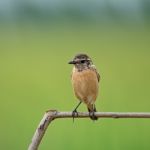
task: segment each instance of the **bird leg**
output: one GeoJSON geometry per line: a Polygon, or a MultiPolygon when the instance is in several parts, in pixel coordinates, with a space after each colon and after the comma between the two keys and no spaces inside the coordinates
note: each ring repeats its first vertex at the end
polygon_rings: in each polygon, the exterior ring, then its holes
{"type": "Polygon", "coordinates": [[[74,123],[74,119],[77,115],[78,116],[77,108],[79,107],[82,102],[80,101],[73,111],[72,113],[73,121],[74,123]]]}

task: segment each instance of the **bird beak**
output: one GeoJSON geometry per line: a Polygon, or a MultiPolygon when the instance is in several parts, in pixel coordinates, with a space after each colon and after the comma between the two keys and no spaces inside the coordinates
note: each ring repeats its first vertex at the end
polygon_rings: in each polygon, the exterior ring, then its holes
{"type": "Polygon", "coordinates": [[[71,61],[69,61],[68,64],[75,64],[77,63],[73,60],[71,61]]]}

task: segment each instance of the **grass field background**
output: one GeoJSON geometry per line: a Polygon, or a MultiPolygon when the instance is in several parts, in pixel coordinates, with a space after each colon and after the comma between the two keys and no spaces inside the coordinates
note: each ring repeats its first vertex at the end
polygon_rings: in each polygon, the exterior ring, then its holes
{"type": "MultiPolygon", "coordinates": [[[[0,42],[0,116],[1,120],[0,127],[0,149],[5,150],[22,150],[27,149],[28,145],[37,126],[45,111],[49,109],[56,109],[60,111],[72,111],[78,102],[73,94],[70,79],[72,67],[66,63],[73,58],[73,56],[79,52],[84,52],[91,56],[101,75],[100,90],[100,94],[97,100],[96,104],[98,111],[131,112],[150,112],[150,28],[142,28],[114,26],[116,27],[92,26],[61,25],[46,27],[41,26],[37,27],[24,25],[17,27],[1,27],[0,42]]],[[[150,119],[103,119],[93,122],[89,119],[76,119],[74,124],[72,119],[60,119],[53,122],[49,127],[40,146],[40,150],[46,150],[50,149],[57,150],[76,149],[81,150],[85,149],[102,150],[146,150],[150,149],[150,119]]],[[[83,104],[78,111],[87,111],[83,104]]]]}

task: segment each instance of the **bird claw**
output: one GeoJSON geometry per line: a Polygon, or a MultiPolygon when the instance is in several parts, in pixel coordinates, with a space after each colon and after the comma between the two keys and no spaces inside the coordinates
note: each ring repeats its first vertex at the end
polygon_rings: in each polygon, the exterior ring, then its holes
{"type": "Polygon", "coordinates": [[[90,118],[92,118],[92,120],[95,120],[96,116],[95,117],[95,112],[94,111],[90,111],[89,114],[90,118]]]}
{"type": "Polygon", "coordinates": [[[90,111],[89,114],[90,117],[94,117],[94,111],[90,111]]]}
{"type": "Polygon", "coordinates": [[[77,110],[74,110],[72,113],[73,121],[74,123],[74,118],[78,116],[78,114],[77,110]]]}

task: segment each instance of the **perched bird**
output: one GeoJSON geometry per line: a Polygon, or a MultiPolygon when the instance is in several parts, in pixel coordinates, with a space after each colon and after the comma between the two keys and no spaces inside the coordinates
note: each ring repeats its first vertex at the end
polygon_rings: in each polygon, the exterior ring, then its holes
{"type": "Polygon", "coordinates": [[[86,54],[77,54],[72,61],[69,62],[69,64],[73,64],[74,65],[71,77],[71,79],[75,95],[78,99],[80,101],[79,103],[73,111],[72,116],[73,114],[73,118],[77,113],[77,109],[82,102],[86,104],[89,112],[90,117],[92,120],[96,120],[98,119],[94,114],[94,112],[96,112],[95,102],[98,95],[99,87],[100,76],[90,57],[86,54]]]}

